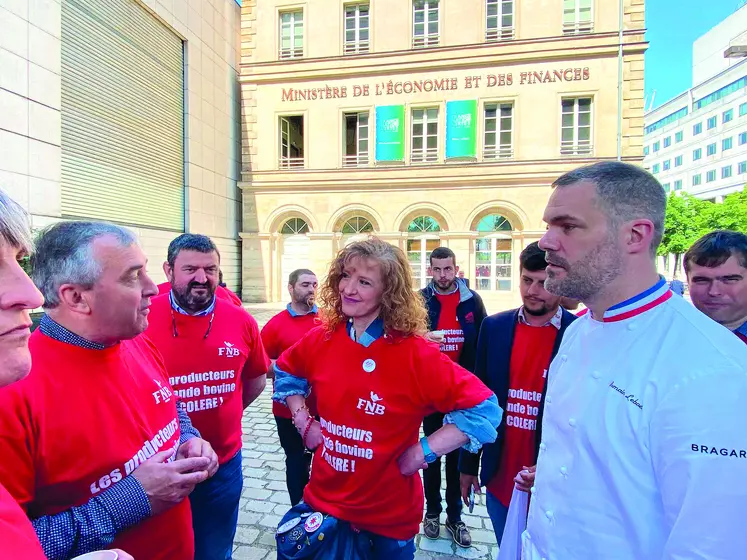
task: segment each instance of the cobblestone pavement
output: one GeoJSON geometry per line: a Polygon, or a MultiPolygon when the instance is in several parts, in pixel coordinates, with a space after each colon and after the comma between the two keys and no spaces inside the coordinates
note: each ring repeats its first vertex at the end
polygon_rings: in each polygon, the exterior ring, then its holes
{"type": "MultiPolygon", "coordinates": [[[[245,412],[242,423],[244,435],[243,457],[244,486],[240,507],[234,554],[235,560],[272,560],[276,559],[274,533],[279,521],[289,508],[290,504],[285,484],[284,455],[277,436],[276,427],[271,410],[271,391],[269,387],[245,412]]],[[[476,495],[476,505],[473,515],[463,515],[463,519],[470,528],[474,545],[468,549],[460,549],[453,543],[447,530],[442,526],[440,540],[428,540],[421,534],[416,537],[417,550],[415,560],[430,560],[454,558],[493,559],[497,556],[497,546],[484,503],[484,497],[476,495]]],[[[261,327],[282,307],[262,305],[248,308],[261,327]]]]}

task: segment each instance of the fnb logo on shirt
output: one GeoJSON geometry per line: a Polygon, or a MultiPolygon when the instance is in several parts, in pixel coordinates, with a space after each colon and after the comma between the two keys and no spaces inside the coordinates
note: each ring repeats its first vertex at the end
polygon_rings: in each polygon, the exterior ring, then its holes
{"type": "Polygon", "coordinates": [[[157,405],[161,403],[161,402],[166,403],[170,402],[171,398],[173,394],[169,386],[163,386],[161,382],[154,378],[154,382],[158,385],[159,389],[153,392],[152,394],[157,405]]]}
{"type": "Polygon", "coordinates": [[[369,415],[383,415],[385,411],[385,407],[378,403],[384,399],[372,391],[371,390],[370,396],[370,400],[359,398],[357,406],[357,410],[364,410],[365,413],[369,415]]]}
{"type": "Polygon", "coordinates": [[[237,357],[240,353],[238,349],[234,347],[232,343],[224,341],[225,346],[218,349],[218,355],[228,357],[237,357]]]}

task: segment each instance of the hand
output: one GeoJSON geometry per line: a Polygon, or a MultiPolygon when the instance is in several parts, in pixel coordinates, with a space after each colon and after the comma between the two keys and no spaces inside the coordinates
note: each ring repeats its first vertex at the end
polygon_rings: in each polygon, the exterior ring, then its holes
{"type": "Polygon", "coordinates": [[[475,494],[482,494],[481,489],[478,480],[478,476],[461,473],[460,476],[460,486],[462,498],[465,505],[469,507],[469,501],[470,487],[474,488],[475,494]]]}
{"type": "Polygon", "coordinates": [[[514,480],[516,488],[525,492],[530,492],[534,484],[536,472],[536,465],[531,467],[523,466],[521,471],[517,474],[514,480]]]}
{"type": "Polygon", "coordinates": [[[406,450],[398,459],[398,465],[401,473],[405,476],[409,476],[416,473],[418,470],[428,468],[428,464],[425,460],[423,448],[420,443],[416,443],[406,450]]]}
{"type": "MultiPolygon", "coordinates": [[[[304,441],[304,445],[310,450],[313,450],[323,443],[323,437],[321,431],[321,426],[319,422],[314,419],[308,432],[304,441]]],[[[303,432],[301,432],[301,436],[303,437],[303,432]]]]}
{"type": "Polygon", "coordinates": [[[117,553],[117,560],[135,560],[132,556],[125,552],[119,549],[112,549],[113,552],[117,553]]]}
{"type": "Polygon", "coordinates": [[[442,332],[430,331],[425,334],[424,336],[426,340],[439,344],[443,343],[444,337],[442,332]]]}
{"type": "Polygon", "coordinates": [[[132,474],[143,488],[150,502],[152,513],[156,515],[179,503],[190,494],[194,487],[208,478],[208,467],[211,460],[205,457],[197,457],[178,459],[168,464],[168,460],[172,455],[172,451],[168,450],[158,453],[140,465],[132,474]]]}
{"type": "Polygon", "coordinates": [[[218,469],[219,465],[217,456],[209,442],[200,438],[191,438],[178,448],[177,453],[177,460],[195,457],[204,457],[210,460],[207,469],[209,477],[212,477],[218,469]]]}

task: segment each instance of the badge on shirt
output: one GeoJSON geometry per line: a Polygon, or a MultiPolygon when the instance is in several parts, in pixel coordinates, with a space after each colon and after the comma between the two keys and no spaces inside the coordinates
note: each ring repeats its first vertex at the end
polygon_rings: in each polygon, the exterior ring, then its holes
{"type": "Polygon", "coordinates": [[[304,527],[307,533],[312,533],[318,530],[321,526],[323,519],[323,514],[319,512],[315,512],[315,513],[308,517],[305,522],[304,527]]]}
{"type": "Polygon", "coordinates": [[[299,516],[295,518],[291,519],[279,526],[277,530],[277,534],[281,534],[286,533],[295,527],[300,523],[301,519],[299,516]]]}
{"type": "Polygon", "coordinates": [[[374,360],[369,358],[364,361],[362,366],[364,371],[368,373],[370,373],[374,371],[376,367],[376,364],[374,360]]]}

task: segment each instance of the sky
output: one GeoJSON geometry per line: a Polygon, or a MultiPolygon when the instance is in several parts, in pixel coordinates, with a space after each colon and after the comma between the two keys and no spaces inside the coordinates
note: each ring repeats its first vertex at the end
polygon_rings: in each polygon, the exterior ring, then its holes
{"type": "Polygon", "coordinates": [[[695,40],[736,10],[742,0],[646,0],[646,38],[650,45],[645,56],[645,92],[648,108],[653,92],[656,90],[654,108],[660,105],[692,87],[692,45],[695,40]]]}

